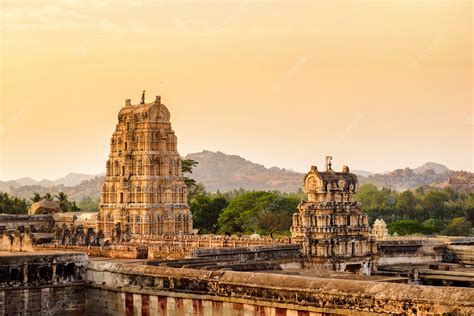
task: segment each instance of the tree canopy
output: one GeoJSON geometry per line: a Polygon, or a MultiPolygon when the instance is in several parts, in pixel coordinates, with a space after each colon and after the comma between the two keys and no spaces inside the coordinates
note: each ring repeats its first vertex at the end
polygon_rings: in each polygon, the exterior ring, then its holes
{"type": "Polygon", "coordinates": [[[247,192],[233,198],[228,205],[222,212],[218,220],[221,233],[229,232],[230,233],[252,233],[256,232],[267,233],[289,230],[291,223],[291,216],[296,210],[299,200],[292,197],[286,197],[277,192],[272,192],[256,191],[254,192],[247,192]]]}
{"type": "Polygon", "coordinates": [[[373,223],[376,218],[382,218],[387,222],[390,233],[396,233],[400,235],[425,234],[467,235],[471,232],[474,219],[474,194],[468,193],[457,192],[450,189],[439,189],[420,187],[413,191],[408,190],[401,192],[385,188],[379,189],[375,185],[368,184],[362,186],[359,193],[356,198],[362,205],[362,210],[368,213],[370,223],[373,223]],[[467,225],[471,224],[471,228],[467,225]]]}
{"type": "Polygon", "coordinates": [[[0,213],[11,214],[27,214],[30,204],[27,200],[23,199],[13,196],[9,195],[8,193],[0,192],[0,213]]]}
{"type": "Polygon", "coordinates": [[[228,200],[223,197],[218,196],[216,197],[212,197],[208,194],[200,193],[192,198],[190,202],[190,207],[193,217],[193,224],[195,229],[200,229],[201,233],[217,233],[218,229],[218,220],[219,216],[224,208],[226,208],[228,204],[228,200]]]}

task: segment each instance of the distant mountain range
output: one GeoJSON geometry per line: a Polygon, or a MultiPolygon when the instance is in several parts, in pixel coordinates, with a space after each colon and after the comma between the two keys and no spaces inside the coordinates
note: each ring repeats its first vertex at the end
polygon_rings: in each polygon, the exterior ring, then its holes
{"type": "MultiPolygon", "coordinates": [[[[296,192],[302,185],[304,174],[274,167],[270,168],[251,162],[239,156],[226,154],[219,152],[204,151],[199,153],[189,154],[184,158],[195,160],[199,162],[191,177],[204,184],[208,191],[214,192],[218,190],[227,191],[234,189],[243,188],[250,190],[277,190],[287,192],[296,192]]],[[[444,165],[432,162],[428,162],[415,169],[405,168],[379,174],[361,170],[353,170],[352,172],[358,175],[361,184],[371,183],[379,187],[385,187],[400,190],[414,189],[421,186],[450,187],[464,191],[474,191],[474,173],[459,171],[452,171],[444,165]]]]}
{"type": "Polygon", "coordinates": [[[189,154],[184,159],[192,159],[199,162],[190,177],[199,182],[203,183],[208,191],[214,192],[218,190],[225,191],[242,188],[249,190],[277,190],[287,192],[296,192],[300,186],[303,180],[303,174],[275,167],[267,168],[262,165],[251,162],[237,155],[228,155],[221,152],[217,152],[203,151],[204,152],[189,154]]]}
{"type": "Polygon", "coordinates": [[[445,188],[450,187],[456,190],[466,192],[474,192],[474,173],[463,171],[453,171],[440,164],[432,163],[426,163],[420,167],[413,169],[407,168],[403,169],[399,169],[389,172],[381,174],[373,174],[365,177],[363,176],[359,176],[359,180],[361,184],[373,184],[379,187],[383,187],[395,189],[400,191],[403,190],[412,189],[423,186],[427,186],[441,188],[445,188]]]}
{"type": "Polygon", "coordinates": [[[101,175],[92,175],[76,173],[70,173],[64,177],[54,180],[50,180],[44,179],[40,181],[37,181],[31,178],[27,177],[9,181],[0,181],[0,191],[4,191],[10,188],[10,187],[17,188],[24,186],[40,186],[48,188],[51,187],[63,185],[64,186],[75,186],[80,184],[81,182],[89,180],[101,175]]]}
{"type": "MultiPolygon", "coordinates": [[[[190,176],[199,182],[203,183],[208,191],[213,192],[219,190],[223,192],[241,188],[248,190],[277,190],[287,192],[296,192],[302,185],[304,174],[289,170],[275,167],[267,168],[262,165],[254,163],[236,155],[229,155],[219,152],[204,151],[199,153],[188,154],[185,158],[195,160],[199,163],[190,176]]],[[[432,162],[428,162],[414,169],[407,168],[381,173],[373,173],[369,171],[357,170],[351,171],[359,176],[359,180],[361,184],[371,183],[379,187],[385,187],[400,190],[412,189],[422,186],[428,186],[441,188],[450,187],[456,190],[467,192],[474,192],[474,173],[463,171],[453,171],[443,165],[432,162]]],[[[99,197],[102,184],[104,179],[103,175],[91,175],[75,173],[70,173],[66,177],[54,180],[46,180],[36,181],[30,178],[23,178],[11,181],[0,181],[0,191],[7,192],[20,197],[29,198],[36,192],[43,194],[47,192],[54,193],[63,191],[70,195],[71,199],[78,200],[88,196],[93,197],[99,197]]]]}
{"type": "MultiPolygon", "coordinates": [[[[68,186],[62,183],[57,185],[49,186],[44,186],[37,184],[21,186],[13,186],[11,181],[4,182],[0,181],[0,191],[9,193],[15,196],[29,199],[36,191],[42,195],[48,193],[55,194],[58,192],[64,192],[68,194],[71,200],[78,201],[86,197],[98,198],[100,195],[100,191],[104,180],[104,176],[98,176],[90,176],[92,177],[76,185],[68,186]]],[[[36,183],[44,183],[43,180],[36,183]]]]}

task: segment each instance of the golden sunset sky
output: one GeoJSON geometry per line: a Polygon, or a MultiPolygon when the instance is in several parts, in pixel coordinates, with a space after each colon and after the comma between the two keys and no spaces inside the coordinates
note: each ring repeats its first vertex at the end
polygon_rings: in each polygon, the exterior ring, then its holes
{"type": "Polygon", "coordinates": [[[147,91],[149,101],[159,94],[172,113],[172,123],[178,137],[180,154],[185,154],[205,149],[239,155],[268,167],[277,166],[306,172],[312,164],[322,165],[327,154],[333,155],[336,169],[346,164],[352,168],[379,172],[408,166],[415,167],[427,161],[443,163],[452,169],[473,171],[473,133],[472,1],[240,1],[26,0],[1,0],[1,44],[0,181],[24,177],[56,179],[70,172],[104,173],[110,138],[115,127],[118,112],[127,97],[138,103],[142,89],[147,91]]]}

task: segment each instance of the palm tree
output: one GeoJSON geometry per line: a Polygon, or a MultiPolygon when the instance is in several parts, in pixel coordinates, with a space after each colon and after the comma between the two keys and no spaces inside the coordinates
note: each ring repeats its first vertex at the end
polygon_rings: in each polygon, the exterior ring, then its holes
{"type": "Polygon", "coordinates": [[[53,198],[52,194],[48,192],[49,193],[46,193],[43,197],[43,199],[45,199],[49,201],[52,201],[53,199],[53,198]]]}
{"type": "Polygon", "coordinates": [[[54,196],[59,202],[66,201],[68,201],[69,196],[64,192],[58,192],[58,194],[54,196]]]}
{"type": "Polygon", "coordinates": [[[69,196],[64,192],[58,192],[58,194],[54,196],[57,200],[61,209],[63,212],[67,212],[71,210],[71,204],[69,200],[68,201],[69,196]]]}
{"type": "Polygon", "coordinates": [[[36,191],[30,199],[33,203],[41,201],[42,199],[41,195],[37,192],[36,191]]]}
{"type": "Polygon", "coordinates": [[[81,211],[79,207],[77,205],[75,201],[73,201],[70,206],[70,211],[73,212],[77,212],[81,211]]]}

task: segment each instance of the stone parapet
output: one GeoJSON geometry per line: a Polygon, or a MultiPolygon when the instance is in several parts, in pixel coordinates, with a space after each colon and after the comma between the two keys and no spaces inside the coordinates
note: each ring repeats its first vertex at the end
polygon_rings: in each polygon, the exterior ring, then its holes
{"type": "Polygon", "coordinates": [[[259,246],[243,248],[203,248],[192,250],[192,257],[205,258],[217,260],[227,260],[250,261],[256,261],[280,259],[295,258],[300,257],[300,249],[299,245],[276,245],[272,246],[259,246]]]}
{"type": "Polygon", "coordinates": [[[51,284],[62,284],[74,281],[83,281],[88,258],[86,254],[80,253],[48,253],[44,252],[34,253],[10,253],[0,252],[0,288],[15,286],[31,286],[51,284]]]}
{"type": "Polygon", "coordinates": [[[453,255],[453,259],[452,261],[461,263],[462,264],[470,265],[474,265],[474,246],[472,245],[449,245],[447,248],[448,252],[452,254],[453,255]]]}
{"type": "Polygon", "coordinates": [[[42,244],[35,246],[35,250],[48,250],[71,251],[77,251],[82,252],[92,257],[108,257],[113,258],[136,259],[146,259],[148,255],[148,246],[122,245],[96,246],[61,245],[55,244],[42,244]]]}
{"type": "Polygon", "coordinates": [[[0,252],[0,315],[85,315],[86,293],[85,271],[88,257],[81,253],[61,253],[13,254],[0,252]]]}
{"type": "MultiPolygon", "coordinates": [[[[182,305],[184,300],[189,300],[189,310],[192,315],[194,305],[198,309],[196,315],[203,315],[198,311],[205,306],[210,307],[228,303],[229,315],[234,307],[251,309],[252,311],[270,308],[272,313],[277,309],[297,315],[299,311],[313,313],[364,315],[383,314],[426,315],[448,313],[469,315],[474,313],[474,289],[468,288],[436,287],[361,281],[339,280],[270,274],[223,271],[208,271],[132,265],[98,261],[88,263],[87,279],[91,281],[90,298],[94,299],[98,295],[108,296],[119,303],[115,307],[120,310],[129,311],[148,309],[157,309],[157,313],[172,308],[173,315],[185,314],[187,308],[182,305]],[[181,303],[173,307],[159,303],[170,299],[181,303]]],[[[87,304],[93,314],[107,313],[106,304],[87,304]]]]}

